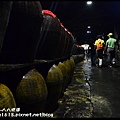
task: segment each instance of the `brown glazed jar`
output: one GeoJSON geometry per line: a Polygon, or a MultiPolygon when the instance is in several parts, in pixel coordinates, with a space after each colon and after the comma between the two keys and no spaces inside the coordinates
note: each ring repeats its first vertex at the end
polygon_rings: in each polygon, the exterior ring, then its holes
{"type": "Polygon", "coordinates": [[[7,1],[5,2],[4,3],[4,11],[8,10],[8,13],[3,16],[3,17],[7,19],[7,23],[6,22],[2,24],[7,24],[7,25],[6,28],[5,30],[4,28],[4,33],[2,33],[2,35],[4,34],[4,39],[2,43],[2,46],[0,54],[0,63],[5,64],[14,64],[29,63],[34,61],[35,56],[37,48],[38,42],[39,42],[41,25],[43,21],[42,7],[39,1],[17,1],[9,2],[9,5],[8,5],[7,1]],[[8,6],[11,8],[9,9],[5,6],[8,6]]]}
{"type": "Polygon", "coordinates": [[[44,18],[40,34],[41,34],[40,37],[38,46],[37,50],[36,59],[40,59],[53,60],[57,58],[59,58],[59,53],[57,53],[58,48],[61,41],[60,42],[61,29],[60,22],[58,18],[56,17],[57,16],[50,11],[48,10],[43,10],[43,16],[44,18]]]}

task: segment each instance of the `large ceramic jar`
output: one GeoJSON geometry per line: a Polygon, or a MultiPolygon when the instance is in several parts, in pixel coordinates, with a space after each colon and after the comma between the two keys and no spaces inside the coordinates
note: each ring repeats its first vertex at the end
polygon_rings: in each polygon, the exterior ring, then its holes
{"type": "Polygon", "coordinates": [[[15,94],[16,103],[17,107],[20,107],[22,112],[31,112],[36,113],[34,112],[39,112],[39,113],[44,111],[47,98],[48,93],[47,88],[46,82],[45,81],[43,77],[36,69],[33,69],[31,70],[24,75],[17,87],[15,94]]]}
{"type": "Polygon", "coordinates": [[[61,29],[60,22],[58,18],[56,17],[57,16],[50,11],[48,10],[43,10],[43,16],[44,18],[41,30],[41,35],[39,41],[38,47],[37,50],[36,59],[43,59],[50,60],[50,59],[52,60],[58,58],[59,56],[57,52],[59,45],[61,41],[60,42],[61,29]]]}
{"type": "Polygon", "coordinates": [[[51,112],[50,113],[55,111],[58,107],[58,101],[60,97],[62,91],[63,79],[63,75],[61,71],[61,70],[57,65],[53,64],[53,66],[49,69],[48,74],[46,78],[46,82],[48,91],[48,95],[46,104],[45,108],[45,112],[49,112],[47,113],[51,112]]]}
{"type": "MultiPolygon", "coordinates": [[[[41,5],[39,1],[12,1],[14,2],[9,2],[9,5],[8,4],[7,2],[4,2],[4,12],[8,11],[7,12],[9,13],[4,14],[7,16],[1,16],[4,18],[0,18],[1,19],[2,19],[6,18],[3,24],[7,24],[7,25],[4,30],[4,33],[2,33],[0,32],[2,35],[4,34],[4,41],[3,39],[2,42],[2,46],[0,56],[0,63],[5,64],[11,64],[28,63],[33,62],[35,57],[37,47],[40,36],[40,32],[42,21],[43,23],[43,18],[42,9],[41,5]],[[9,6],[9,7],[8,8],[5,6],[9,6]]],[[[1,4],[0,6],[1,8],[1,4]]]]}
{"type": "MultiPolygon", "coordinates": [[[[1,110],[5,111],[3,109],[7,110],[9,107],[10,111],[12,108],[16,108],[16,102],[14,97],[13,94],[9,88],[9,87],[4,84],[0,83],[0,110],[1,110]]],[[[0,115],[0,117],[1,117],[1,116],[0,115]]]]}

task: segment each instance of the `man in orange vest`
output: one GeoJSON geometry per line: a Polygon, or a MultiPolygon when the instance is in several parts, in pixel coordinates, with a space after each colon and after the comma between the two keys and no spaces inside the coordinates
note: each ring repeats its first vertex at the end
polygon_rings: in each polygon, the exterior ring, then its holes
{"type": "Polygon", "coordinates": [[[105,44],[104,40],[102,39],[102,35],[97,35],[96,39],[98,39],[94,42],[96,43],[94,44],[96,48],[96,56],[98,61],[96,65],[98,67],[102,67],[103,61],[103,56],[105,44]]]}

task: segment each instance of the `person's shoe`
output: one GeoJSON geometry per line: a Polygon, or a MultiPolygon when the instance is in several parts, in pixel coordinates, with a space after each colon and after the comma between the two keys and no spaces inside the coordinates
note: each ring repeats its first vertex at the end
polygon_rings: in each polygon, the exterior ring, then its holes
{"type": "Polygon", "coordinates": [[[111,68],[113,66],[111,65],[107,66],[111,68]]]}
{"type": "Polygon", "coordinates": [[[97,67],[99,67],[97,63],[96,66],[97,67]]]}
{"type": "Polygon", "coordinates": [[[102,68],[102,65],[99,65],[99,68],[102,68]]]}
{"type": "Polygon", "coordinates": [[[95,66],[95,63],[91,63],[92,66],[95,66]]]}

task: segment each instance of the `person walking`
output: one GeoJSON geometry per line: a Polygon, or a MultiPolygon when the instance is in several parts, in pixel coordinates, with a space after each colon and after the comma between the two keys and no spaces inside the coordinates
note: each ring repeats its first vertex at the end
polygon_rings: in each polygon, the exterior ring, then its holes
{"type": "Polygon", "coordinates": [[[107,58],[108,66],[111,67],[114,65],[115,65],[116,61],[115,56],[115,52],[117,45],[117,41],[114,37],[113,39],[113,33],[110,33],[106,36],[108,36],[108,38],[106,42],[106,46],[107,58]]]}
{"type": "Polygon", "coordinates": [[[92,38],[90,41],[89,47],[90,51],[89,49],[90,53],[91,59],[91,65],[94,66],[95,66],[96,54],[96,49],[94,43],[95,42],[92,38]]]}
{"type": "Polygon", "coordinates": [[[102,35],[97,35],[96,39],[98,39],[94,42],[96,43],[94,44],[96,48],[96,56],[97,60],[96,58],[97,61],[96,66],[98,67],[102,67],[103,63],[103,56],[105,44],[104,40],[102,39],[102,35]]]}

